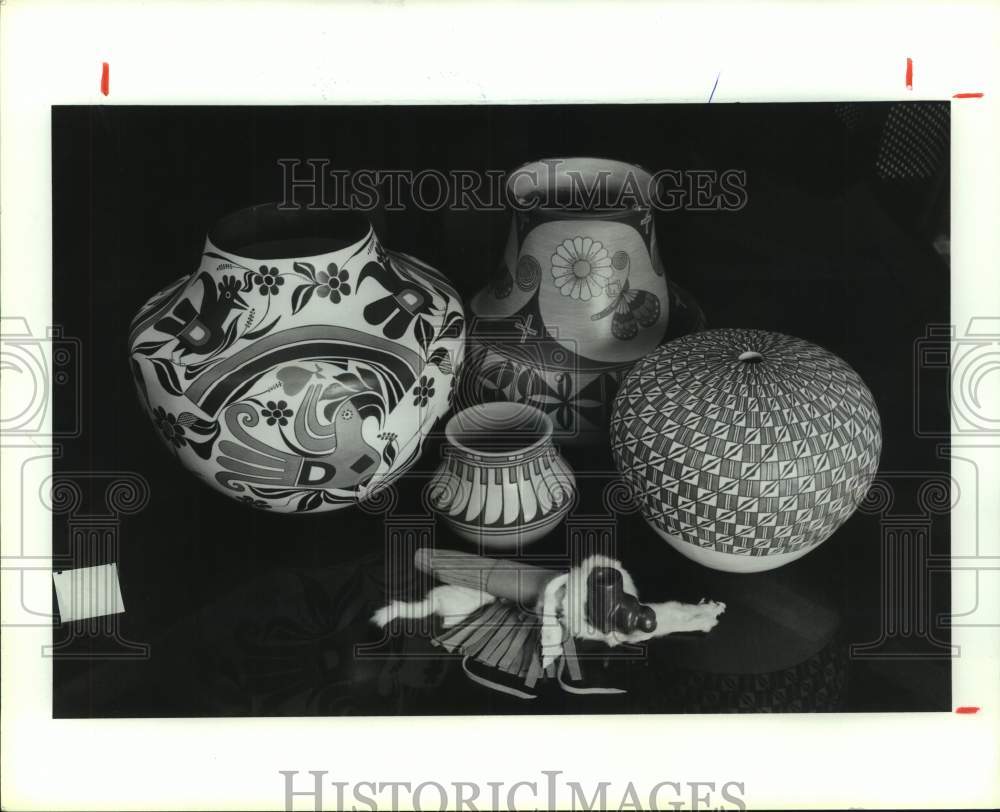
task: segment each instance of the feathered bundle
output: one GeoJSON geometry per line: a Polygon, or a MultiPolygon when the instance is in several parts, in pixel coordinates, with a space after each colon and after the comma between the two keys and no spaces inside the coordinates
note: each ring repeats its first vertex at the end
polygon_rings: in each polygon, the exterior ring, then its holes
{"type": "Polygon", "coordinates": [[[371,620],[382,628],[396,618],[424,618],[435,614],[442,620],[442,631],[432,638],[433,643],[463,656],[463,667],[469,678],[494,689],[523,698],[535,698],[531,692],[541,680],[555,678],[564,690],[579,693],[621,693],[619,689],[580,687],[583,680],[574,639],[597,641],[610,647],[636,643],[677,632],[708,631],[715,626],[726,604],[703,601],[695,605],[671,601],[649,605],[656,617],[655,630],[627,633],[605,632],[591,624],[588,612],[588,580],[595,567],[609,567],[620,571],[625,591],[635,596],[635,583],[618,561],[595,554],[576,567],[547,581],[532,607],[472,587],[448,584],[434,587],[421,602],[394,601],[376,612],[371,620]],[[486,667],[489,677],[470,669],[470,660],[486,667]]]}

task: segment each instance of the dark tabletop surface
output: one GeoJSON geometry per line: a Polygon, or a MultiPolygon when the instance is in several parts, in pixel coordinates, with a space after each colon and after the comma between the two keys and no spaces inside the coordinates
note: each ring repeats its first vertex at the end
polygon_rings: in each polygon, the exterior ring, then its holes
{"type": "MultiPolygon", "coordinates": [[[[927,600],[916,608],[885,592],[887,543],[920,537],[920,554],[948,555],[948,515],[918,498],[918,486],[932,477],[949,482],[936,439],[916,436],[914,419],[944,419],[947,392],[932,387],[916,407],[914,353],[928,326],[949,321],[948,262],[934,251],[917,190],[880,184],[872,171],[873,146],[843,131],[831,105],[742,105],[716,109],[617,105],[573,108],[236,108],[216,112],[195,108],[58,108],[53,113],[54,323],[80,342],[80,394],[57,401],[57,419],[78,415],[81,436],[65,441],[55,471],[80,485],[83,499],[71,512],[54,515],[54,555],[68,554],[81,527],[101,516],[111,541],[83,563],[117,562],[127,611],[115,620],[116,640],[67,625],[53,630],[61,645],[53,662],[55,716],[192,716],[241,715],[950,710],[950,660],[942,654],[949,635],[936,619],[950,608],[947,577],[935,578],[927,600]],[[634,512],[608,509],[605,496],[614,469],[607,448],[564,449],[581,482],[581,498],[566,522],[529,550],[541,563],[565,561],[586,527],[600,528],[647,601],[716,599],[729,606],[713,633],[659,639],[626,656],[588,648],[583,664],[588,683],[628,689],[623,695],[575,696],[549,685],[528,702],[471,683],[455,659],[442,657],[419,627],[398,627],[385,636],[367,620],[389,597],[419,595],[427,584],[404,566],[417,542],[403,528],[428,527],[436,547],[469,549],[444,526],[421,514],[419,491],[440,460],[439,440],[430,440],[418,464],[397,486],[391,511],[353,509],[315,516],[281,516],[255,512],[204,487],[168,456],[134,398],[125,361],[125,333],[132,314],[151,293],[195,266],[208,225],[225,212],[282,195],[278,158],[327,157],[349,169],[370,166],[507,169],[539,156],[597,153],[660,168],[746,168],[749,203],[739,212],[676,212],[657,216],[658,238],[667,272],[699,302],[710,325],[771,329],[815,341],[848,360],[870,387],[880,410],[884,439],[879,478],[896,496],[891,508],[873,498],[815,552],[779,570],[744,577],[697,567],[667,546],[634,512]],[[105,497],[109,482],[130,471],[149,486],[141,509],[108,513],[105,497]],[[904,617],[931,624],[929,635],[889,622],[904,617]]],[[[377,212],[376,224],[387,246],[416,255],[443,270],[467,296],[481,285],[499,257],[508,221],[504,212],[377,212]]],[[[885,105],[866,110],[877,121],[885,105]]]]}

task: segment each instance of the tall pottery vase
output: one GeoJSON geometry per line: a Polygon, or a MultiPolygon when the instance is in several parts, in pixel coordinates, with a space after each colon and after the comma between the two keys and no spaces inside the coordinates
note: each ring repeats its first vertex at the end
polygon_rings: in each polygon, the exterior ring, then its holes
{"type": "Polygon", "coordinates": [[[496,276],[471,301],[470,354],[462,389],[462,405],[491,400],[506,400],[533,405],[551,416],[558,441],[585,444],[606,441],[611,402],[619,385],[634,363],[665,340],[703,327],[702,313],[690,298],[668,280],[657,247],[651,198],[652,178],[645,170],[625,163],[591,158],[562,158],[525,165],[508,176],[507,197],[515,209],[504,254],[496,276]]]}
{"type": "Polygon", "coordinates": [[[384,250],[367,219],[357,213],[282,209],[267,203],[222,218],[208,233],[200,267],[153,296],[133,319],[129,339],[130,365],[140,399],[167,447],[188,469],[218,491],[258,508],[282,512],[327,512],[353,504],[394,480],[417,460],[427,432],[450,407],[455,380],[464,356],[465,320],[459,297],[441,274],[413,257],[384,250]]]}

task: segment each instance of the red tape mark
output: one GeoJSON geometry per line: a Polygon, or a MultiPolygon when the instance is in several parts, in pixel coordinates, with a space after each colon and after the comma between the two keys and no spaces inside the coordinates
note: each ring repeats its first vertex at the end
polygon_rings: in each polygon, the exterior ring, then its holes
{"type": "Polygon", "coordinates": [[[961,93],[957,93],[953,95],[953,98],[961,99],[968,98],[982,98],[984,94],[981,92],[963,92],[961,93]]]}
{"type": "Polygon", "coordinates": [[[976,714],[981,709],[977,706],[961,706],[955,709],[955,713],[962,714],[976,714]]]}
{"type": "Polygon", "coordinates": [[[105,96],[109,96],[109,65],[106,61],[102,63],[101,88],[101,93],[105,96]]]}
{"type": "Polygon", "coordinates": [[[906,60],[906,66],[905,81],[906,89],[912,90],[913,72],[913,66],[912,59],[908,57],[906,60]]]}

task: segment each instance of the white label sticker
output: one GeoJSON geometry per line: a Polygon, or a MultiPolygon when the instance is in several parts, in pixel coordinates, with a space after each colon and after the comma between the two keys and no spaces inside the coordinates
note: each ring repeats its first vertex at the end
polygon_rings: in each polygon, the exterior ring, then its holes
{"type": "Polygon", "coordinates": [[[111,564],[54,572],[53,576],[61,622],[66,622],[120,613],[125,612],[117,571],[117,564],[111,564]]]}

